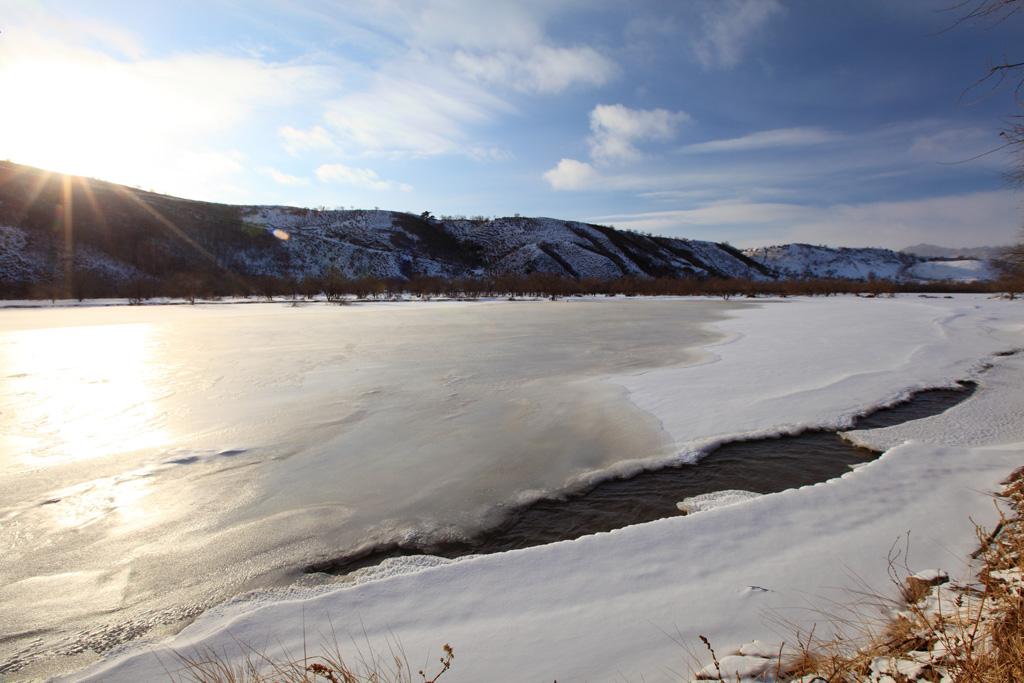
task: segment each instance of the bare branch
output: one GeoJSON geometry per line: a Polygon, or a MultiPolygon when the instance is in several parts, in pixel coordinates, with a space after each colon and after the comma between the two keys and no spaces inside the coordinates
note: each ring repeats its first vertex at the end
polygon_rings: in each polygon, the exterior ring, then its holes
{"type": "Polygon", "coordinates": [[[1024,0],[966,0],[956,4],[947,10],[962,13],[960,18],[955,21],[951,28],[964,24],[971,25],[986,25],[982,30],[987,30],[1005,21],[1010,17],[1024,9],[1024,0]]]}

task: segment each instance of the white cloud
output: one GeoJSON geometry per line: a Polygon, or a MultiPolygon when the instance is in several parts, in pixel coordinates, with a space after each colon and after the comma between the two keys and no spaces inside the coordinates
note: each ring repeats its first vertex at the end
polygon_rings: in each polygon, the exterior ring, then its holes
{"type": "MultiPolygon", "coordinates": [[[[52,36],[62,44],[67,45],[81,44],[105,52],[112,52],[132,60],[141,58],[145,52],[141,38],[135,33],[112,24],[95,19],[87,14],[65,14],[55,11],[43,11],[36,2],[21,0],[5,0],[5,24],[3,28],[6,48],[10,48],[9,37],[19,34],[39,35],[44,33],[52,36]]],[[[14,49],[18,50],[18,41],[14,40],[14,49]]]]}
{"type": "Polygon", "coordinates": [[[784,147],[803,147],[829,143],[842,138],[819,127],[798,127],[763,131],[740,137],[694,144],[685,147],[680,150],[687,153],[714,153],[723,152],[746,151],[784,147]]]}
{"type": "Polygon", "coordinates": [[[145,52],[141,41],[137,35],[114,26],[86,18],[78,18],[73,22],[69,22],[65,34],[71,40],[86,38],[109,48],[130,59],[137,59],[142,58],[145,52]]]}
{"type": "Polygon", "coordinates": [[[591,150],[590,155],[597,163],[608,163],[612,161],[637,161],[643,156],[633,143],[643,140],[668,140],[675,136],[675,127],[679,124],[690,120],[689,115],[683,112],[671,112],[665,109],[643,110],[630,109],[620,104],[614,105],[597,105],[590,114],[590,127],[593,134],[589,139],[591,150]]]}
{"type": "Polygon", "coordinates": [[[415,36],[414,44],[420,48],[518,51],[524,47],[539,44],[544,41],[543,23],[552,3],[534,2],[519,0],[489,0],[483,3],[476,0],[429,0],[425,2],[417,2],[415,6],[422,7],[414,23],[415,36]]]}
{"type": "Polygon", "coordinates": [[[546,45],[536,45],[526,54],[517,54],[510,52],[501,52],[486,54],[472,54],[459,50],[454,57],[455,65],[472,78],[529,93],[534,92],[547,94],[558,93],[576,84],[601,86],[616,74],[616,66],[591,47],[559,48],[546,45]]]}
{"type": "Polygon", "coordinates": [[[597,216],[586,219],[595,222],[612,222],[619,227],[685,238],[727,240],[742,247],[757,247],[772,244],[803,242],[836,246],[862,247],[875,246],[898,249],[917,243],[929,243],[952,247],[997,246],[1015,241],[1020,219],[1018,198],[1011,191],[991,191],[906,201],[878,202],[855,205],[840,204],[822,207],[783,203],[724,200],[709,202],[694,208],[654,212],[597,216]]]}
{"type": "MultiPolygon", "coordinates": [[[[714,227],[721,235],[723,227],[741,230],[756,224],[760,229],[810,220],[819,216],[820,212],[815,208],[792,204],[763,202],[750,203],[736,200],[721,200],[706,203],[695,208],[642,213],[599,216],[587,219],[598,222],[613,222],[619,227],[657,234],[664,234],[682,237],[695,237],[695,231],[714,227]]],[[[724,234],[725,239],[736,239],[724,234]]]]}
{"type": "Polygon", "coordinates": [[[270,177],[278,183],[291,186],[304,185],[308,185],[310,180],[290,174],[285,173],[271,167],[263,167],[256,170],[262,174],[270,177]]]}
{"type": "MultiPolygon", "coordinates": [[[[737,184],[749,184],[755,181],[755,177],[732,172],[709,172],[705,171],[669,172],[651,171],[647,172],[606,174],[600,172],[589,163],[563,158],[555,168],[544,173],[543,178],[556,190],[615,191],[636,192],[638,196],[662,199],[677,199],[685,196],[690,198],[714,196],[721,197],[724,188],[734,189],[737,184]]],[[[779,194],[773,188],[765,194],[779,194]]]]}
{"type": "Polygon", "coordinates": [[[855,246],[884,246],[896,249],[919,243],[929,243],[951,247],[998,246],[1012,242],[1018,233],[1020,221],[1019,197],[1010,191],[990,191],[967,194],[905,201],[882,202],[854,205],[838,205],[830,207],[817,219],[795,225],[787,232],[788,240],[855,246]]]}
{"type": "Polygon", "coordinates": [[[383,181],[373,170],[362,168],[354,168],[339,164],[325,164],[316,169],[315,174],[323,182],[333,182],[376,191],[396,191],[408,192],[412,190],[411,186],[393,181],[383,181]]]}
{"type": "Polygon", "coordinates": [[[706,69],[717,68],[731,68],[739,63],[750,42],[772,16],[784,10],[778,0],[722,0],[713,5],[714,9],[710,9],[704,13],[702,25],[702,35],[694,41],[693,48],[698,59],[706,69]]]}
{"type": "Polygon", "coordinates": [[[604,84],[618,72],[616,66],[592,45],[561,45],[546,32],[545,25],[549,16],[566,4],[555,0],[540,1],[530,0],[434,0],[420,4],[424,6],[411,26],[414,33],[408,41],[412,50],[429,56],[439,63],[448,63],[460,73],[480,82],[526,93],[559,93],[572,86],[594,86],[604,84]]]}
{"type": "Polygon", "coordinates": [[[511,151],[498,148],[471,147],[464,149],[464,153],[470,158],[476,161],[483,162],[505,162],[514,160],[516,157],[511,151]]]}
{"type": "Polygon", "coordinates": [[[179,163],[183,170],[201,175],[205,177],[221,177],[245,170],[242,162],[244,155],[236,151],[223,152],[212,150],[197,151],[193,150],[187,150],[182,152],[179,158],[179,163]]]}
{"type": "Polygon", "coordinates": [[[549,170],[542,175],[554,190],[578,190],[597,189],[601,179],[600,175],[590,164],[567,158],[563,158],[554,169],[549,170]]]}
{"type": "Polygon", "coordinates": [[[320,126],[315,126],[306,131],[300,130],[290,126],[283,126],[278,131],[279,135],[285,139],[281,146],[291,154],[296,155],[304,151],[332,149],[337,147],[329,132],[320,126]]]}
{"type": "Polygon", "coordinates": [[[480,147],[466,144],[471,126],[487,124],[499,113],[513,111],[506,102],[474,84],[464,81],[433,65],[419,62],[392,65],[388,70],[371,75],[371,84],[367,89],[330,103],[325,114],[325,121],[348,152],[378,154],[393,156],[427,156],[465,152],[468,147],[480,147]]]}
{"type": "Polygon", "coordinates": [[[246,187],[244,180],[246,155],[236,150],[223,151],[209,148],[189,149],[174,150],[167,158],[167,165],[156,178],[155,182],[147,182],[146,174],[141,172],[138,185],[187,197],[215,201],[241,201],[254,199],[251,193],[246,187]]]}
{"type": "Polygon", "coordinates": [[[994,152],[1004,144],[994,130],[978,128],[959,128],[941,131],[933,134],[923,134],[915,137],[909,151],[914,156],[942,163],[956,163],[994,152]]]}

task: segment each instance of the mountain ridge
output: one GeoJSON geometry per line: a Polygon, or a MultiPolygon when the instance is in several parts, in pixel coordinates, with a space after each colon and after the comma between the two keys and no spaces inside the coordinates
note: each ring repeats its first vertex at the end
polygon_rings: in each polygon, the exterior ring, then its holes
{"type": "Polygon", "coordinates": [[[981,246],[973,247],[949,248],[927,243],[921,243],[900,249],[900,253],[905,253],[928,259],[968,259],[991,260],[1000,258],[1006,247],[981,246]]]}

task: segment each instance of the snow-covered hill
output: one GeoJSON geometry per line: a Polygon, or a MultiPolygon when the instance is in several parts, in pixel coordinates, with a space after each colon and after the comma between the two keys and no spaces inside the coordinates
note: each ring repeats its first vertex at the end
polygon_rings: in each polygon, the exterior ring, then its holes
{"type": "MultiPolygon", "coordinates": [[[[272,234],[289,236],[274,246],[285,255],[286,268],[291,274],[322,273],[333,267],[350,276],[366,272],[381,277],[408,277],[414,274],[453,276],[513,273],[547,272],[566,277],[609,279],[625,276],[708,276],[770,279],[771,273],[727,245],[691,240],[652,237],[601,226],[549,218],[443,219],[380,210],[320,211],[274,207],[247,207],[241,218],[246,224],[272,234]]],[[[250,260],[249,267],[272,270],[281,263],[280,253],[264,253],[261,260],[250,260]]]]}
{"type": "Polygon", "coordinates": [[[897,279],[903,277],[907,268],[919,262],[918,258],[886,249],[872,248],[834,248],[797,243],[746,250],[747,255],[788,278],[839,278],[861,280],[872,279],[897,279]]]}
{"type": "Polygon", "coordinates": [[[132,281],[154,282],[196,275],[222,278],[275,276],[298,280],[334,273],[351,278],[409,279],[417,275],[455,277],[548,273],[567,278],[610,280],[623,277],[734,278],[757,280],[805,278],[977,280],[994,277],[994,270],[982,261],[945,262],[934,266],[913,255],[882,249],[850,249],[795,244],[740,251],[725,243],[663,237],[561,219],[514,217],[488,219],[442,218],[382,210],[325,210],[272,206],[238,206],[192,201],[83,178],[71,178],[71,221],[67,222],[64,176],[0,161],[0,295],[24,294],[35,288],[63,284],[70,267],[73,287],[95,290],[132,281]]]}

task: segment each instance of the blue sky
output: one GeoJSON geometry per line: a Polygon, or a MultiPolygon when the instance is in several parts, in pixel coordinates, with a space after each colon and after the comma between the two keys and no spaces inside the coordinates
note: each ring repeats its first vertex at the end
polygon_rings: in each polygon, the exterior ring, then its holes
{"type": "Polygon", "coordinates": [[[1021,198],[1001,178],[1009,160],[998,149],[1000,118],[1018,112],[1009,92],[957,101],[1019,35],[1019,19],[991,28],[957,26],[951,0],[418,0],[5,0],[0,15],[0,158],[193,198],[222,202],[395,209],[446,215],[527,215],[590,221],[672,236],[725,241],[744,247],[791,242],[899,248],[924,241],[950,247],[1006,244],[1018,238],[1021,198]]]}

